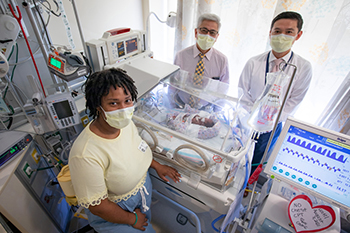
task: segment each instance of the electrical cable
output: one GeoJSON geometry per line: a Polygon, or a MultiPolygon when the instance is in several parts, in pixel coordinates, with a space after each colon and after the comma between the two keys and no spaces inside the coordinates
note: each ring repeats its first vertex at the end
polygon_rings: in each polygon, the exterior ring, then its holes
{"type": "Polygon", "coordinates": [[[14,45],[13,45],[10,53],[8,58],[6,59],[9,61],[13,53],[14,49],[14,45]]]}
{"type": "Polygon", "coordinates": [[[50,38],[47,31],[45,23],[41,14],[36,3],[36,0],[33,0],[34,5],[37,12],[39,16],[40,20],[42,24],[42,26],[46,35],[48,43],[49,43],[50,47],[52,46],[51,43],[50,38]]]}
{"type": "MultiPolygon", "coordinates": [[[[28,62],[30,59],[31,61],[31,56],[30,56],[25,59],[19,62],[13,63],[9,63],[9,66],[12,66],[22,64],[28,62]]],[[[34,51],[34,55],[35,55],[39,52],[40,48],[38,45],[38,48],[34,51]]],[[[34,42],[38,43],[36,41],[30,40],[28,40],[34,42]]]]}
{"type": "Polygon", "coordinates": [[[12,113],[9,114],[8,120],[3,121],[5,124],[5,122],[9,122],[7,126],[5,127],[9,130],[12,125],[13,121],[13,119],[12,115],[14,114],[14,110],[12,106],[10,105],[7,106],[11,109],[12,113]]]}
{"type": "Polygon", "coordinates": [[[50,2],[46,1],[39,1],[40,4],[45,8],[46,8],[46,11],[49,15],[51,12],[52,8],[50,2]],[[43,4],[46,3],[48,4],[48,7],[43,4]]]}
{"type": "MultiPolygon", "coordinates": [[[[44,1],[49,4],[49,7],[46,6],[42,3],[44,2],[39,1],[40,4],[45,8],[46,8],[49,13],[51,13],[57,17],[60,17],[61,15],[61,13],[58,14],[54,12],[51,8],[51,4],[47,1],[44,1]]],[[[56,4],[57,10],[56,8],[57,12],[59,8],[58,5],[58,3],[56,1],[52,1],[56,4]]],[[[36,0],[34,0],[35,3],[36,0]]]]}
{"type": "Polygon", "coordinates": [[[12,84],[21,92],[21,93],[25,98],[26,99],[30,99],[28,97],[22,89],[15,83],[12,84]]]}
{"type": "Polygon", "coordinates": [[[48,14],[47,21],[45,25],[47,27],[49,24],[49,22],[51,18],[51,14],[48,14]]]}
{"type": "Polygon", "coordinates": [[[46,167],[34,169],[34,171],[40,171],[53,168],[56,166],[48,166],[50,167],[46,167]]]}

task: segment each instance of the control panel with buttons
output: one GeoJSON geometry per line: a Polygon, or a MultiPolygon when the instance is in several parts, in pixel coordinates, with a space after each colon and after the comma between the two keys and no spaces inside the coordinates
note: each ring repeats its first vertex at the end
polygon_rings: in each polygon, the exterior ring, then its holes
{"type": "Polygon", "coordinates": [[[55,124],[58,129],[66,128],[80,123],[78,111],[74,101],[70,94],[71,93],[61,93],[59,94],[51,95],[46,98],[46,102],[51,116],[55,124]]]}

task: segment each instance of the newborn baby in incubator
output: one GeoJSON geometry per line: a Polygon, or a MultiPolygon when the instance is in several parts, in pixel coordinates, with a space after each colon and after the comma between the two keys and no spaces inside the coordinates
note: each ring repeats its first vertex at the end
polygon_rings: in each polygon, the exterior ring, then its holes
{"type": "Polygon", "coordinates": [[[171,128],[188,136],[192,137],[196,137],[200,139],[208,139],[217,136],[219,132],[220,128],[220,122],[215,116],[203,111],[199,111],[194,113],[182,112],[167,113],[167,125],[171,128]]]}

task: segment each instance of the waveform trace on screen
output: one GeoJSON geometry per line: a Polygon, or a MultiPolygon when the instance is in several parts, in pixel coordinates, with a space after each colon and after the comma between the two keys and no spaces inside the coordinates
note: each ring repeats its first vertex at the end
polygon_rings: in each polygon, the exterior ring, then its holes
{"type": "Polygon", "coordinates": [[[343,155],[340,155],[337,159],[337,153],[335,152],[333,152],[329,149],[328,148],[323,150],[322,147],[322,146],[317,147],[316,145],[312,145],[311,143],[307,143],[306,141],[302,141],[301,139],[296,139],[296,137],[289,136],[287,140],[288,142],[314,152],[322,155],[337,161],[343,163],[345,163],[346,162],[348,158],[343,155]]]}

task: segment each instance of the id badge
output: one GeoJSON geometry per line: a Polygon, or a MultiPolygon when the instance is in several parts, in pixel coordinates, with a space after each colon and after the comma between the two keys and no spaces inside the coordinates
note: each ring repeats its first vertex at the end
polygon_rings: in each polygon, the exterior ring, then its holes
{"type": "Polygon", "coordinates": [[[144,153],[147,149],[148,148],[148,144],[144,141],[142,140],[138,148],[138,149],[144,153]]]}

